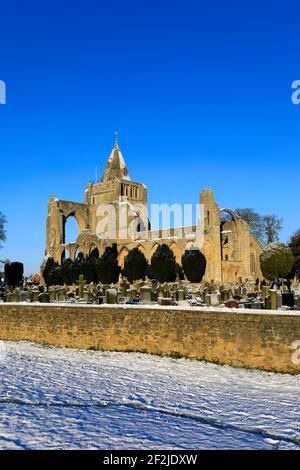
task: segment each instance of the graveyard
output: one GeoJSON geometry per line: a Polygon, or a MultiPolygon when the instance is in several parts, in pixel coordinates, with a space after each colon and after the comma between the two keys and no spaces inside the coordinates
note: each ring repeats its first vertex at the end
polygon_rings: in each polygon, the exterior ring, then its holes
{"type": "Polygon", "coordinates": [[[203,282],[195,284],[179,279],[171,283],[166,282],[160,283],[154,279],[137,280],[131,283],[120,274],[117,284],[87,283],[83,275],[80,275],[77,283],[71,286],[47,286],[26,281],[22,286],[14,287],[2,287],[0,292],[1,302],[18,303],[57,303],[99,305],[105,304],[114,305],[152,305],[192,307],[192,308],[215,307],[234,309],[277,310],[282,312],[287,311],[300,310],[300,283],[294,279],[290,287],[284,283],[278,286],[271,283],[267,285],[261,281],[249,280],[244,282],[230,283],[203,282]]]}

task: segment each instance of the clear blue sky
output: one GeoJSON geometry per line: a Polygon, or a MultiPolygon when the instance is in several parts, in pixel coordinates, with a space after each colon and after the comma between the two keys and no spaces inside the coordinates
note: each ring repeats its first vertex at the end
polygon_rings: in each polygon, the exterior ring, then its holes
{"type": "Polygon", "coordinates": [[[7,241],[0,253],[0,257],[24,261],[27,273],[38,270],[45,250],[45,223],[49,196],[53,193],[59,198],[82,201],[86,183],[94,178],[96,165],[102,171],[112,146],[114,130],[118,129],[120,146],[133,179],[149,186],[149,203],[196,203],[203,187],[212,187],[220,207],[252,207],[262,214],[274,213],[284,218],[283,241],[299,226],[300,107],[291,103],[291,82],[300,78],[300,60],[299,1],[273,1],[133,0],[69,0],[11,1],[1,3],[0,30],[0,79],[7,83],[7,105],[0,105],[1,209],[8,217],[7,241]]]}

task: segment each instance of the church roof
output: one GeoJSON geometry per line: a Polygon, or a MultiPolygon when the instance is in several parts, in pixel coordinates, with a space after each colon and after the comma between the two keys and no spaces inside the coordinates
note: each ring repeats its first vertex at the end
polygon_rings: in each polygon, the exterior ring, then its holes
{"type": "Polygon", "coordinates": [[[117,142],[116,142],[109,157],[107,161],[106,167],[101,181],[108,181],[117,178],[125,180],[131,180],[122,154],[117,142]]]}

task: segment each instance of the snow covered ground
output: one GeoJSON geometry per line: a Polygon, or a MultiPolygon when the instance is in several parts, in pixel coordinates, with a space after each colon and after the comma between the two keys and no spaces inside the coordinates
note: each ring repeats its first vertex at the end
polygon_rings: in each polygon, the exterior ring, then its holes
{"type": "Polygon", "coordinates": [[[300,376],[281,375],[238,369],[189,360],[164,358],[139,354],[113,353],[48,348],[28,343],[5,342],[0,349],[0,449],[81,449],[224,449],[300,449],[300,376]]]}

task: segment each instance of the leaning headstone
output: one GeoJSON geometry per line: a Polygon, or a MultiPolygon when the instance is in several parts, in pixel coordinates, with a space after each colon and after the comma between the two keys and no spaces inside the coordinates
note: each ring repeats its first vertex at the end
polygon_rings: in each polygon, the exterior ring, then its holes
{"type": "Polygon", "coordinates": [[[10,292],[9,292],[5,294],[4,297],[4,302],[12,302],[12,295],[14,295],[10,292]]]}

